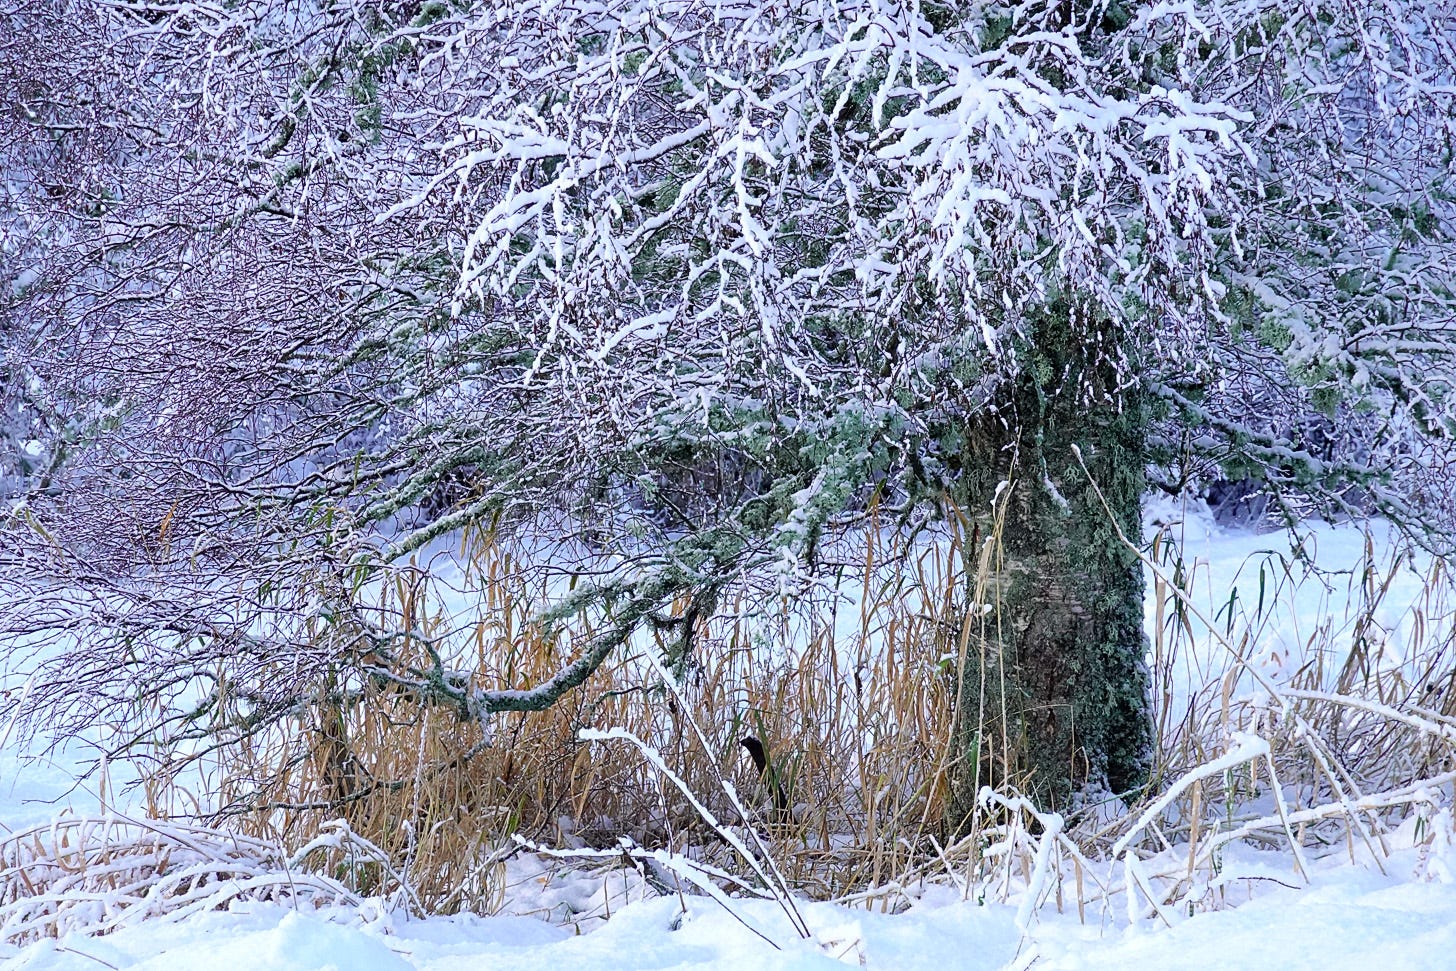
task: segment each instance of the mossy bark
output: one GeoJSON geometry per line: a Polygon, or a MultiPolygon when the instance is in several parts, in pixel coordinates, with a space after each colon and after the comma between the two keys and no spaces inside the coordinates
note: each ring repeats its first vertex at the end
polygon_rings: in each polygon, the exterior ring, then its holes
{"type": "Polygon", "coordinates": [[[991,544],[984,604],[972,612],[963,665],[959,666],[958,748],[963,755],[954,777],[953,826],[964,823],[980,785],[1018,785],[1047,807],[1066,808],[1087,788],[1126,793],[1146,781],[1152,745],[1149,681],[1142,621],[1144,580],[1138,559],[1117,534],[1140,541],[1140,501],[1145,485],[1148,419],[1144,397],[1130,377],[1112,323],[1055,305],[1029,321],[1018,377],[999,417],[971,430],[962,460],[963,508],[978,511],[978,535],[991,544]]]}

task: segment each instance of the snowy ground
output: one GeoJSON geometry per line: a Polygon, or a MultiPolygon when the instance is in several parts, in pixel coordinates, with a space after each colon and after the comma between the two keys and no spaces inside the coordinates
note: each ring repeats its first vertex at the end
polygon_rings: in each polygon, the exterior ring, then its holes
{"type": "Polygon", "coordinates": [[[1012,908],[998,903],[980,907],[947,888],[933,888],[918,905],[893,916],[821,904],[802,905],[815,941],[798,941],[776,905],[762,901],[736,903],[736,917],[701,898],[691,898],[687,915],[674,897],[630,903],[586,935],[526,917],[374,919],[345,911],[304,913],[264,904],[240,905],[229,912],[202,914],[176,924],[156,920],[100,938],[76,936],[30,945],[0,967],[92,971],[99,966],[132,969],[247,968],[251,971],[390,971],[394,969],[571,968],[576,971],[664,968],[780,969],[860,966],[900,971],[1026,967],[1061,969],[1338,969],[1450,969],[1456,952],[1456,885],[1412,880],[1413,853],[1395,854],[1383,875],[1376,868],[1343,863],[1316,870],[1310,886],[1295,891],[1266,881],[1251,901],[1229,909],[1196,915],[1170,927],[1103,925],[1093,916],[1083,925],[1074,913],[1045,912],[1024,939],[1012,908]],[[745,927],[740,917],[777,942],[777,949],[745,927]]]}
{"type": "MultiPolygon", "coordinates": [[[[890,969],[1113,968],[1443,969],[1456,967],[1456,855],[1446,838],[1452,819],[1445,812],[1429,823],[1443,831],[1432,846],[1420,847],[1414,821],[1389,839],[1391,855],[1380,863],[1360,848],[1345,848],[1313,863],[1307,884],[1294,870],[1289,853],[1262,853],[1232,843],[1211,892],[1224,898],[1225,909],[1128,922],[1125,912],[1104,904],[1083,912],[1052,897],[1034,914],[1013,900],[980,904],[947,885],[916,888],[918,902],[900,914],[819,903],[799,904],[814,939],[799,939],[782,909],[772,901],[734,901],[732,914],[706,897],[651,897],[637,884],[568,871],[525,856],[512,863],[514,910],[544,914],[582,912],[596,894],[608,919],[564,925],[526,916],[411,919],[367,907],[297,911],[255,901],[173,922],[154,918],[101,937],[74,934],[17,949],[0,946],[0,969],[121,969],[247,968],[254,971],[572,967],[573,971],[634,968],[793,968],[855,966],[890,969]]],[[[1290,553],[1284,534],[1223,532],[1194,516],[1182,526],[1183,560],[1212,627],[1226,623],[1217,613],[1236,588],[1235,609],[1257,625],[1259,670],[1277,678],[1307,662],[1312,632],[1327,623],[1332,633],[1322,641],[1338,650],[1364,578],[1345,574],[1364,554],[1365,537],[1351,528],[1315,528],[1308,547],[1332,586],[1307,583],[1274,596],[1272,566],[1290,553]],[[1259,607],[1262,566],[1265,607],[1259,607]]],[[[0,747],[0,824],[11,831],[42,822],[67,805],[82,813],[98,809],[97,787],[74,788],[75,764],[87,756],[84,745],[61,751],[45,762],[25,761],[12,740],[0,747]]],[[[1401,566],[1377,612],[1376,651],[1394,666],[1429,627],[1413,622],[1412,606],[1429,614],[1435,605],[1422,602],[1427,564],[1418,560],[1401,566]]],[[[1196,645],[1183,648],[1168,672],[1181,703],[1227,665],[1226,650],[1195,623],[1196,645]]],[[[1152,512],[1166,521],[1176,510],[1164,508],[1152,512]]],[[[1377,548],[1389,538],[1377,529],[1377,548]]]]}

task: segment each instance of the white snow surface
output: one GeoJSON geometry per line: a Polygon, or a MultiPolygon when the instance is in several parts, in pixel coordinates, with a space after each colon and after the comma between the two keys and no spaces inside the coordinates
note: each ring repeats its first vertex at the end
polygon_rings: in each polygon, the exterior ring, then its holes
{"type": "MultiPolygon", "coordinates": [[[[1047,899],[1022,931],[1023,901],[977,903],[949,884],[910,888],[916,903],[901,913],[824,903],[798,903],[814,939],[799,939],[780,906],[768,900],[734,900],[731,913],[708,897],[653,896],[641,881],[578,870],[525,853],[512,861],[506,914],[415,919],[377,907],[292,910],[272,903],[236,901],[226,910],[135,922],[103,937],[76,933],[19,947],[0,945],[0,969],[111,969],[287,971],[502,968],[637,969],[866,967],[888,969],[1238,969],[1456,969],[1456,854],[1448,792],[1438,798],[1447,809],[1421,824],[1440,828],[1435,842],[1419,847],[1414,819],[1390,838],[1390,856],[1378,862],[1359,847],[1342,848],[1313,863],[1307,883],[1295,872],[1290,855],[1230,844],[1217,881],[1224,909],[1146,919],[1130,926],[1122,909],[1102,906],[1079,915],[1074,902],[1047,899]]],[[[1366,534],[1344,525],[1307,529],[1311,554],[1330,582],[1264,596],[1275,605],[1258,629],[1259,669],[1274,679],[1301,666],[1311,631],[1327,622],[1337,646],[1362,578],[1342,579],[1365,555],[1366,534]]],[[[1286,534],[1219,530],[1201,513],[1165,505],[1149,510],[1150,522],[1179,521],[1183,560],[1210,621],[1235,588],[1242,611],[1255,613],[1260,566],[1290,555],[1286,534]]],[[[94,783],[74,784],[85,746],[64,748],[37,762],[7,736],[0,736],[0,832],[34,825],[62,811],[97,812],[100,796],[94,783]]],[[[1416,558],[1398,570],[1376,615],[1386,663],[1399,664],[1416,634],[1441,635],[1409,620],[1422,595],[1428,563],[1416,558]]],[[[1177,658],[1170,676],[1181,704],[1225,666],[1225,648],[1195,623],[1196,644],[1177,658]]],[[[1377,524],[1372,537],[1377,553],[1392,537],[1377,524]]]]}
{"type": "Polygon", "coordinates": [[[1265,879],[1249,901],[1222,911],[1199,914],[1168,927],[1125,927],[1048,910],[1023,939],[1012,906],[965,901],[950,887],[932,887],[915,907],[895,915],[817,903],[800,905],[816,940],[797,940],[774,903],[738,900],[735,917],[704,898],[690,898],[685,916],[677,898],[648,899],[626,905],[589,934],[520,916],[458,916],[405,921],[397,915],[372,920],[345,910],[300,912],[268,904],[238,904],[228,911],[200,914],[177,924],[158,919],[102,937],[74,935],[32,944],[0,964],[5,969],[92,971],[101,966],[151,971],[242,969],[249,971],[391,971],[395,969],[566,968],[576,971],[635,969],[786,969],[858,966],[899,971],[1035,967],[1049,969],[1312,969],[1316,971],[1450,969],[1456,949],[1456,885],[1412,879],[1409,851],[1386,862],[1387,872],[1348,861],[1317,869],[1309,886],[1295,890],[1265,879]],[[777,942],[779,950],[758,937],[740,921],[750,922],[777,942]]]}

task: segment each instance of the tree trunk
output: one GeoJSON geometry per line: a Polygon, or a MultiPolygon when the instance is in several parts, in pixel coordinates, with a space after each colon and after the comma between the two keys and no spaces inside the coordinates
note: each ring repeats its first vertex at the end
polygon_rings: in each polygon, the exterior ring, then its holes
{"type": "Polygon", "coordinates": [[[1143,615],[1143,577],[1138,559],[1119,538],[1117,529],[1134,542],[1140,541],[1140,502],[1145,483],[1148,420],[1143,392],[1128,384],[1130,369],[1111,323],[1055,304],[1031,319],[1011,400],[998,402],[1004,423],[994,417],[971,430],[962,460],[963,508],[973,512],[980,537],[989,537],[989,568],[982,601],[992,609],[971,615],[959,675],[957,746],[962,755],[953,780],[952,825],[963,825],[981,785],[1015,785],[1049,808],[1069,809],[1083,792],[1125,793],[1145,783],[1151,757],[1152,727],[1143,615]]]}

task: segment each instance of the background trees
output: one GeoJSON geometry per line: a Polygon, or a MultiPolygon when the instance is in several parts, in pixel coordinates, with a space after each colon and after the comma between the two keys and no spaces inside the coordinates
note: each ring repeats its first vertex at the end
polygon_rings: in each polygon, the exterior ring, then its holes
{"type": "Polygon", "coordinates": [[[790,596],[814,583],[823,544],[861,527],[875,502],[909,526],[958,504],[995,566],[999,627],[978,626],[959,674],[968,752],[992,711],[1026,744],[995,767],[967,759],[965,786],[1023,771],[1058,801],[1086,781],[1122,790],[1141,784],[1149,753],[1136,562],[1113,525],[1135,544],[1145,474],[1176,488],[1227,470],[1272,485],[1292,516],[1317,503],[1445,519],[1449,416],[1451,37],[1440,11],[1409,3],[1382,20],[1321,3],[1043,4],[602,2],[255,5],[19,3],[0,72],[22,95],[5,119],[4,269],[11,415],[30,414],[11,439],[4,630],[66,646],[25,702],[32,718],[123,718],[141,738],[229,740],[290,717],[323,696],[347,704],[370,682],[476,717],[551,703],[645,623],[673,631],[672,660],[686,663],[695,626],[734,588],[790,596]],[[442,539],[480,526],[523,534],[562,531],[591,571],[542,621],[555,630],[585,610],[597,633],[537,690],[511,691],[470,677],[426,635],[371,615],[360,594],[442,539]]]}

